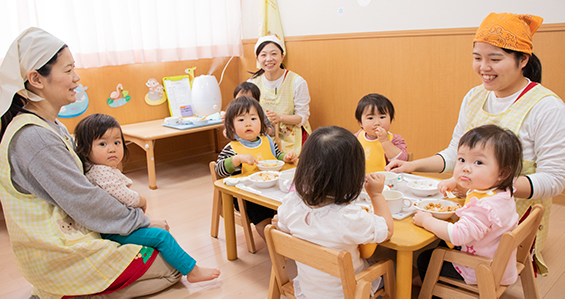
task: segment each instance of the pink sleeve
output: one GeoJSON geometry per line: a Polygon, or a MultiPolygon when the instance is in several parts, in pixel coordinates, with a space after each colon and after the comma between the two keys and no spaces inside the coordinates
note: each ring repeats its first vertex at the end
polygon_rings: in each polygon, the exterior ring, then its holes
{"type": "Polygon", "coordinates": [[[363,129],[359,129],[354,135],[355,137],[359,137],[358,136],[362,130],[363,129]]]}
{"type": "Polygon", "coordinates": [[[106,191],[115,198],[126,205],[132,207],[138,207],[139,203],[140,197],[138,193],[128,188],[128,185],[131,185],[131,181],[121,173],[116,173],[109,167],[105,167],[103,168],[99,168],[93,173],[92,178],[94,179],[96,184],[106,191]]]}
{"type": "Polygon", "coordinates": [[[452,234],[453,244],[457,246],[469,244],[470,242],[480,240],[490,231],[493,221],[496,222],[496,219],[493,219],[492,210],[490,206],[483,204],[476,204],[479,202],[473,197],[470,202],[458,211],[457,214],[461,218],[453,226],[452,234]]]}
{"type": "MultiPolygon", "coordinates": [[[[401,135],[393,134],[393,138],[391,141],[395,146],[401,150],[401,153],[395,158],[403,161],[407,161],[408,158],[407,145],[405,141],[401,135]]],[[[391,161],[387,161],[387,163],[389,162],[391,161]]]]}

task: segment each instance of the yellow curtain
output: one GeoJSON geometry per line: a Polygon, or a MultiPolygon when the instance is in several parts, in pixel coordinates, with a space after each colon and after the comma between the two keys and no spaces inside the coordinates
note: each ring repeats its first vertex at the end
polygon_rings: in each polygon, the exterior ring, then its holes
{"type": "MultiPolygon", "coordinates": [[[[276,35],[281,41],[283,50],[285,55],[287,55],[285,45],[284,36],[278,5],[277,0],[265,0],[260,2],[260,7],[259,11],[260,15],[260,19],[262,19],[261,25],[260,25],[258,37],[262,37],[268,35],[276,35]]],[[[256,66],[259,67],[259,65],[256,66]]]]}

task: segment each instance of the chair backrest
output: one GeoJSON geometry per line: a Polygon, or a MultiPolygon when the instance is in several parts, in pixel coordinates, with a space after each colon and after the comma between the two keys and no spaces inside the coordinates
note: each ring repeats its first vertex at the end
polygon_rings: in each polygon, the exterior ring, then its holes
{"type": "Polygon", "coordinates": [[[513,230],[504,234],[503,235],[493,258],[492,267],[495,285],[500,285],[501,280],[510,258],[512,252],[517,249],[516,258],[518,262],[523,264],[531,262],[529,259],[529,253],[545,210],[543,206],[539,204],[535,204],[526,219],[513,230]]]}
{"type": "Polygon", "coordinates": [[[340,252],[300,239],[276,229],[269,224],[265,230],[265,235],[273,265],[277,282],[279,289],[289,281],[285,268],[285,257],[307,265],[334,276],[341,278],[345,299],[354,298],[355,294],[356,284],[355,275],[351,255],[348,251],[344,250],[340,252]]]}
{"type": "Polygon", "coordinates": [[[216,171],[215,170],[216,163],[215,161],[211,161],[209,164],[210,174],[211,174],[212,182],[216,182],[214,181],[218,180],[216,171]]]}

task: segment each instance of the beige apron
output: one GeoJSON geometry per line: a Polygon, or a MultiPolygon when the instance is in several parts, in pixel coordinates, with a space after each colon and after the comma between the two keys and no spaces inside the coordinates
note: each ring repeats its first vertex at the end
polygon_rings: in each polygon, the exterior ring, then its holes
{"type": "MultiPolygon", "coordinates": [[[[538,84],[519,98],[515,103],[503,112],[495,115],[487,113],[483,108],[488,98],[489,92],[482,85],[476,88],[470,96],[470,98],[466,113],[467,119],[466,131],[482,125],[491,124],[495,124],[512,131],[518,136],[521,127],[525,118],[533,107],[543,98],[549,96],[559,97],[546,88],[538,84]]],[[[516,206],[520,219],[528,209],[530,207],[538,203],[542,204],[545,208],[545,210],[539,230],[536,236],[534,251],[534,256],[538,268],[538,272],[543,275],[547,275],[548,269],[541,255],[548,233],[549,216],[552,202],[552,198],[536,199],[530,199],[516,198],[516,206]]],[[[526,175],[536,173],[536,162],[524,159],[521,175],[526,175]]]]}
{"type": "MultiPolygon", "coordinates": [[[[101,239],[100,234],[82,227],[61,209],[32,194],[19,193],[12,184],[8,153],[8,147],[15,133],[24,126],[29,124],[44,127],[58,134],[44,121],[32,114],[21,114],[12,120],[3,137],[0,147],[0,197],[4,211],[8,230],[17,265],[24,278],[34,286],[33,293],[41,298],[60,298],[64,295],[74,295],[98,293],[106,289],[129,265],[142,247],[137,245],[123,245],[107,240],[101,239]]],[[[72,140],[66,136],[61,138],[76,161],[78,167],[82,172],[82,163],[73,150],[72,140]]]]}
{"type": "MultiPolygon", "coordinates": [[[[264,78],[264,74],[251,80],[252,82],[258,86],[261,91],[261,98],[260,102],[266,114],[266,110],[272,111],[278,114],[287,115],[294,115],[294,86],[297,75],[293,72],[287,70],[281,87],[274,90],[268,89],[263,82],[264,78]]],[[[278,123],[279,129],[279,138],[281,141],[281,151],[286,153],[292,151],[299,155],[302,145],[302,127],[310,135],[312,131],[309,122],[307,121],[301,126],[282,123],[278,123]]]]}

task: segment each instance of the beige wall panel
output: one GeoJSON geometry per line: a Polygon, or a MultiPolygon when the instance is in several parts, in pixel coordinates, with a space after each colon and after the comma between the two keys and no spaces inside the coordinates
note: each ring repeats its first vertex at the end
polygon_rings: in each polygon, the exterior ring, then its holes
{"type": "MultiPolygon", "coordinates": [[[[145,84],[149,78],[156,78],[162,85],[162,77],[185,75],[185,69],[196,65],[195,76],[208,74],[213,63],[213,59],[202,59],[200,60],[157,63],[150,63],[82,69],[77,69],[77,73],[81,76],[81,82],[84,86],[88,86],[87,93],[89,97],[89,107],[84,114],[74,118],[60,118],[72,134],[76,125],[82,118],[94,113],[102,113],[114,116],[122,125],[132,123],[165,118],[170,115],[167,102],[156,106],[151,106],[145,102],[145,96],[149,90],[145,84]],[[114,108],[106,105],[111,92],[116,90],[117,83],[122,83],[125,90],[129,91],[131,98],[130,102],[120,107],[114,108]]],[[[214,142],[212,130],[199,133],[156,141],[155,153],[156,161],[164,161],[176,159],[213,150],[214,142]]],[[[234,88],[239,84],[238,80],[239,60],[234,58],[226,70],[220,86],[222,97],[222,105],[224,109],[232,98],[234,88]]],[[[145,153],[135,145],[129,145],[132,154],[126,168],[145,167],[145,153]]],[[[225,58],[212,74],[219,81],[224,67],[229,59],[225,58]]]]}
{"type": "MultiPolygon", "coordinates": [[[[457,29],[426,30],[300,37],[288,37],[286,42],[287,56],[284,62],[287,68],[301,75],[308,83],[312,99],[310,120],[313,127],[332,125],[342,126],[354,132],[359,129],[354,113],[357,103],[361,97],[369,93],[382,93],[394,103],[396,113],[391,132],[402,135],[406,139],[409,151],[413,152],[416,158],[422,158],[433,154],[447,146],[457,120],[460,103],[469,89],[482,83],[472,69],[472,42],[476,28],[457,29]]],[[[560,54],[565,46],[565,23],[542,26],[534,38],[535,52],[543,62],[543,84],[557,93],[562,99],[565,95],[565,56],[560,54]]],[[[256,70],[255,61],[252,57],[255,40],[246,40],[244,44],[245,57],[241,61],[240,80],[246,80],[249,76],[245,71],[256,70]]]]}

